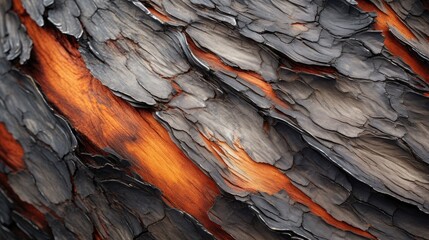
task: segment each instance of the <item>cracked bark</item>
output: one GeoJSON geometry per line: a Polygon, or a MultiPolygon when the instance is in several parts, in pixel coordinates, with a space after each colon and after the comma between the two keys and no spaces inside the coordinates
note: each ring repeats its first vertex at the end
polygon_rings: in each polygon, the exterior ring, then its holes
{"type": "Polygon", "coordinates": [[[0,6],[0,239],[329,239],[429,239],[429,178],[427,174],[429,161],[429,91],[428,49],[429,7],[423,0],[347,0],[288,1],[148,0],[142,1],[112,0],[104,1],[82,0],[3,0],[0,6]]]}

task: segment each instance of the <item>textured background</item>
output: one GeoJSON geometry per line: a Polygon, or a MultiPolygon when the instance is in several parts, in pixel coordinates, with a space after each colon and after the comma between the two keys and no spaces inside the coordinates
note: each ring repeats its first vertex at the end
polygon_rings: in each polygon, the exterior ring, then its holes
{"type": "Polygon", "coordinates": [[[0,0],[0,239],[358,239],[429,239],[429,3],[422,0],[128,0],[0,0]]]}

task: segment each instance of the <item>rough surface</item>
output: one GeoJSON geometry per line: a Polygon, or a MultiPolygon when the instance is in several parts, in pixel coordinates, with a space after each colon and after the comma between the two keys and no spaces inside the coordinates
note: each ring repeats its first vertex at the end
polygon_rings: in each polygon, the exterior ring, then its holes
{"type": "Polygon", "coordinates": [[[0,235],[2,239],[92,239],[95,234],[105,239],[132,239],[137,238],[172,239],[178,236],[182,239],[212,239],[211,235],[189,215],[169,207],[163,202],[160,192],[154,187],[143,182],[138,176],[126,174],[127,162],[112,156],[108,157],[91,155],[80,152],[78,157],[75,151],[77,141],[67,123],[50,109],[36,88],[32,80],[11,69],[8,63],[2,58],[1,65],[5,71],[1,74],[0,89],[0,121],[5,124],[8,130],[24,149],[25,170],[13,171],[4,164],[9,159],[2,159],[0,175],[8,181],[2,183],[0,194],[1,210],[0,222],[1,226],[0,235]],[[33,205],[40,214],[41,219],[36,219],[22,206],[33,205]]]}
{"type": "MultiPolygon", "coordinates": [[[[429,137],[428,30],[429,25],[428,4],[421,0],[360,1],[332,0],[253,0],[249,1],[191,0],[104,1],[86,0],[23,1],[23,5],[30,16],[41,26],[47,18],[61,32],[75,37],[83,60],[93,76],[115,94],[135,107],[149,108],[168,131],[171,138],[189,159],[214,181],[221,192],[209,213],[210,220],[235,239],[363,239],[429,239],[429,137]],[[364,11],[369,5],[374,12],[364,11]]],[[[9,167],[5,158],[0,168],[8,183],[1,182],[0,201],[0,236],[25,235],[43,239],[55,237],[89,239],[96,235],[106,239],[206,239],[214,236],[192,217],[171,207],[156,188],[143,182],[120,156],[100,156],[76,151],[77,141],[69,125],[49,108],[33,83],[7,62],[19,56],[22,63],[30,57],[31,41],[7,1],[0,8],[2,50],[0,69],[0,120],[23,148],[25,168],[17,171],[9,167]],[[26,204],[34,206],[44,215],[45,226],[28,218],[18,206],[26,204]],[[19,198],[11,197],[11,189],[19,198]]],[[[91,143],[83,135],[82,146],[91,143]]]]}
{"type": "Polygon", "coordinates": [[[25,32],[25,27],[21,24],[19,19],[17,15],[11,10],[12,4],[11,0],[3,0],[0,4],[0,57],[9,60],[13,60],[19,56],[20,64],[24,63],[30,56],[32,42],[25,32]]]}
{"type": "Polygon", "coordinates": [[[393,1],[387,1],[387,3],[412,32],[414,36],[412,39],[402,36],[394,26],[390,30],[394,36],[407,45],[411,48],[418,54],[427,61],[429,61],[429,43],[428,39],[429,37],[427,29],[429,28],[429,9],[426,2],[422,0],[411,0],[406,1],[402,0],[397,0],[393,1]]]}

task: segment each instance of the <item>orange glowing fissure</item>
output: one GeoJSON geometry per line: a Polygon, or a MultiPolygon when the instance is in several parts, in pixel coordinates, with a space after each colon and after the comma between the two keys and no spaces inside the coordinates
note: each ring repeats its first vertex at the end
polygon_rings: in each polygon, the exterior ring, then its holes
{"type": "Polygon", "coordinates": [[[151,112],[143,110],[138,110],[112,94],[110,90],[104,86],[91,75],[79,53],[76,44],[52,30],[41,28],[35,24],[25,12],[19,0],[14,0],[14,9],[18,14],[34,44],[32,66],[24,66],[23,70],[35,78],[49,102],[65,116],[76,130],[82,134],[96,146],[101,149],[109,147],[125,158],[132,161],[133,169],[146,181],[154,185],[162,191],[163,197],[171,206],[185,211],[194,217],[219,239],[230,239],[230,236],[208,218],[208,212],[220,193],[215,183],[187,158],[171,139],[168,132],[153,116],[151,112]]]}
{"type": "Polygon", "coordinates": [[[382,31],[385,38],[384,40],[384,44],[387,49],[391,53],[395,56],[400,58],[417,74],[423,79],[427,82],[429,82],[429,69],[423,61],[419,61],[417,54],[412,53],[389,32],[389,26],[395,27],[401,34],[404,38],[411,40],[416,38],[412,31],[408,28],[396,14],[392,8],[388,5],[383,2],[384,6],[386,10],[386,13],[377,8],[374,4],[366,0],[357,0],[358,4],[358,7],[365,11],[370,12],[376,12],[377,14],[376,20],[374,24],[374,28],[382,31]]]}
{"type": "Polygon", "coordinates": [[[332,226],[342,230],[352,232],[363,237],[375,240],[375,236],[365,231],[352,226],[344,222],[337,220],[324,209],[293,184],[288,177],[275,167],[267,164],[255,162],[246,152],[241,146],[238,140],[235,141],[234,148],[223,142],[217,140],[211,141],[201,134],[201,136],[209,150],[221,162],[227,166],[230,171],[235,177],[228,178],[235,190],[241,189],[252,192],[264,192],[272,195],[283,190],[295,201],[300,203],[308,207],[312,213],[319,217],[332,226]]]}

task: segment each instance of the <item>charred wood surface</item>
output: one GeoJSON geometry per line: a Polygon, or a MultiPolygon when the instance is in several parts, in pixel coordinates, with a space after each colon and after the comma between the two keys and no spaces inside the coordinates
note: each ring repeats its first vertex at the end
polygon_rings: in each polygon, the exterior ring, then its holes
{"type": "Polygon", "coordinates": [[[424,0],[176,0],[0,0],[0,239],[429,239],[429,4],[424,0]]]}

